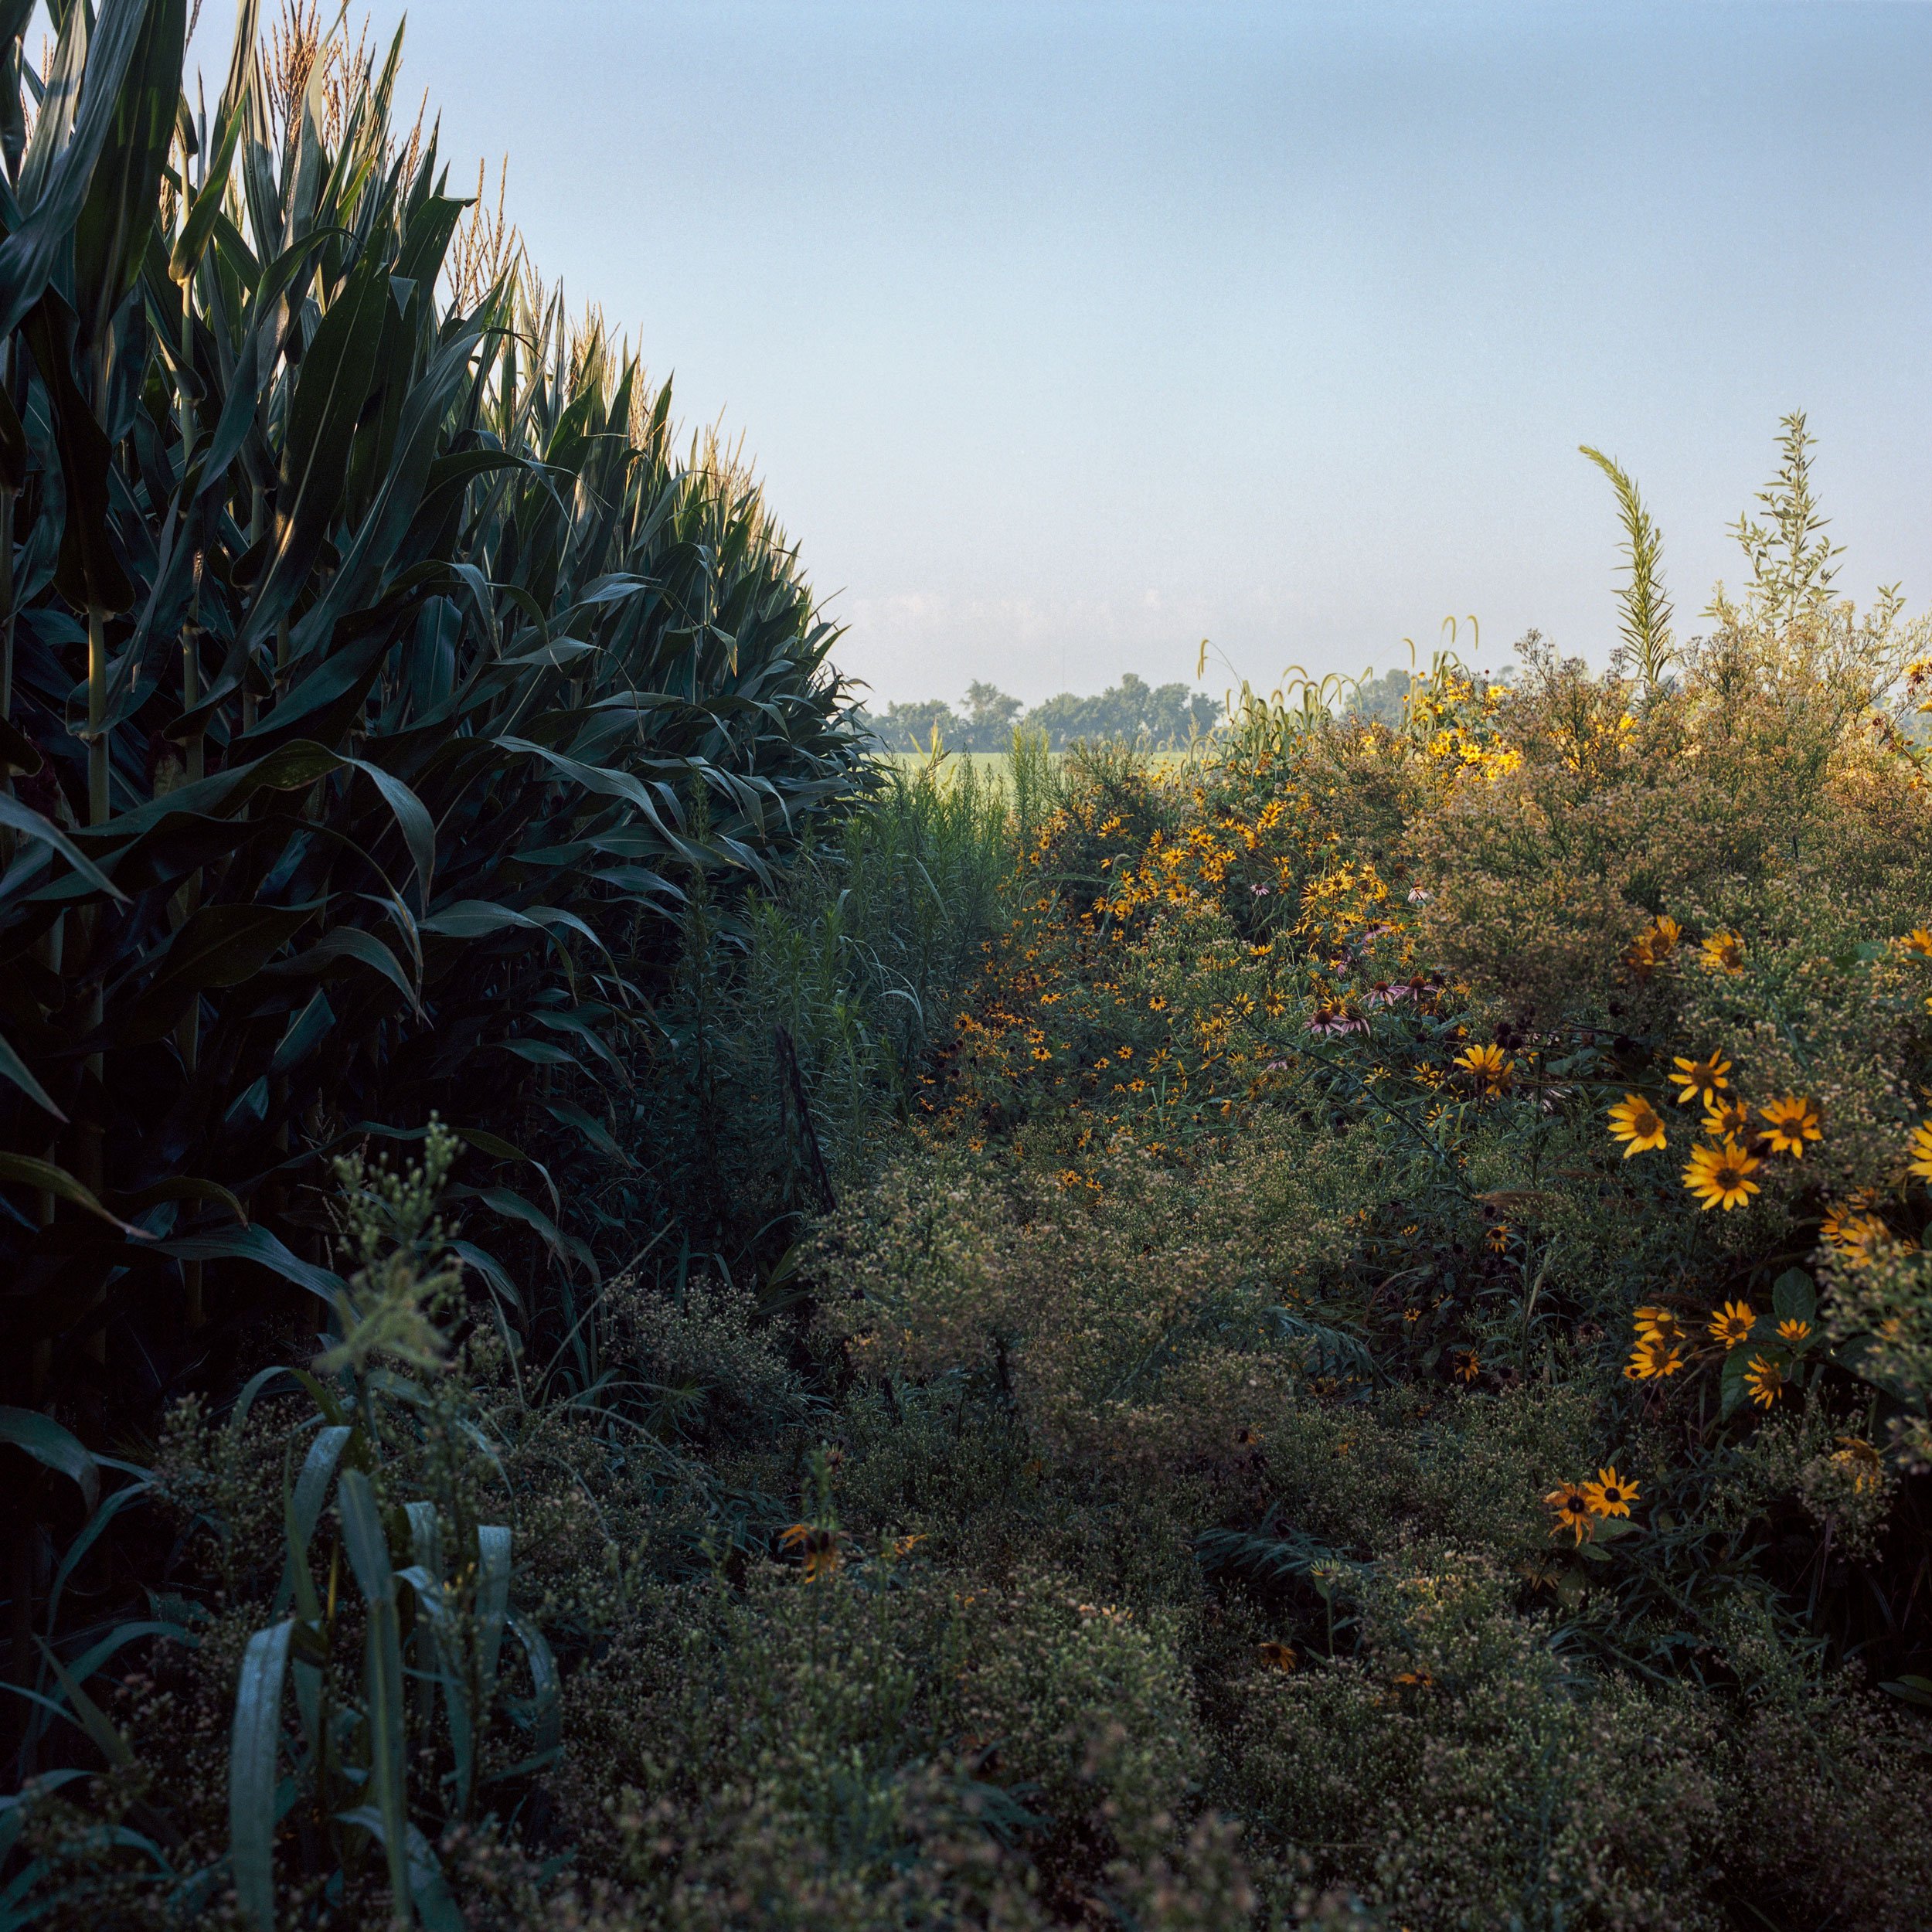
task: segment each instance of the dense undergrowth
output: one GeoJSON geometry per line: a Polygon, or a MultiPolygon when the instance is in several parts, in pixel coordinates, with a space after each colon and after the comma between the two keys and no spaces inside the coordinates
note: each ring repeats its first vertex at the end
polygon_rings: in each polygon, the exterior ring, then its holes
{"type": "Polygon", "coordinates": [[[1597,676],[1531,637],[1507,679],[1440,659],[1394,714],[1255,697],[1180,762],[1019,742],[1003,787],[962,767],[865,770],[811,593],[747,479],[712,450],[675,456],[664,394],[495,255],[430,301],[457,209],[420,146],[388,138],[393,69],[278,39],[280,84],[244,57],[213,117],[177,117],[179,5],[56,8],[60,49],[9,133],[0,291],[0,597],[7,634],[5,1141],[9,1795],[0,1801],[0,1927],[899,1927],[1916,1928],[1932,1921],[1927,1483],[1932,1471],[1932,885],[1921,628],[1838,597],[1794,418],[1740,594],[1675,647],[1650,524],[1626,478],[1628,662],[1597,676]],[[351,324],[368,330],[367,383],[334,381],[351,324]]]}
{"type": "Polygon", "coordinates": [[[940,765],[890,780],[869,810],[807,844],[775,893],[727,907],[693,895],[634,1107],[592,1199],[617,1264],[565,1333],[540,1345],[471,1290],[436,1204],[461,1148],[438,1127],[419,1169],[339,1168],[342,1292],[325,1352],[232,1402],[189,1402],[115,1495],[146,1531],[147,1617],[67,1642],[58,1682],[70,1716],[7,1823],[15,1912],[60,1924],[367,1924],[403,1906],[430,1926],[895,1927],[1916,1927],[1932,1912],[1925,1229],[1932,1146],[1932,939],[1917,634],[1889,602],[1861,619],[1832,593],[1796,423],[1770,500],[1788,539],[1674,662],[1595,676],[1532,638],[1507,682],[1440,661],[1396,727],[1257,702],[1189,766],[1017,747],[1010,794],[940,765]]]}

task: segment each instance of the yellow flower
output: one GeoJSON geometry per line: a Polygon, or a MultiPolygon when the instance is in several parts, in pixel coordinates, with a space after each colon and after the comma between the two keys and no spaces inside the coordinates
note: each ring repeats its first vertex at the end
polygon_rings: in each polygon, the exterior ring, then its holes
{"type": "Polygon", "coordinates": [[[1796,1318],[1787,1318],[1780,1322],[1777,1330],[1778,1338],[1794,1349],[1802,1347],[1808,1340],[1812,1332],[1811,1325],[1808,1321],[1796,1318]]]}
{"type": "Polygon", "coordinates": [[[1702,941],[1700,948],[1700,961],[1707,970],[1732,975],[1742,974],[1746,951],[1741,936],[1734,933],[1725,932],[1712,934],[1702,941]]]}
{"type": "Polygon", "coordinates": [[[1474,1046],[1454,1058],[1454,1065],[1481,1084],[1489,1098],[1498,1096],[1513,1079],[1514,1061],[1507,1060],[1501,1046],[1488,1043],[1474,1046]]]}
{"type": "Polygon", "coordinates": [[[1658,1305],[1639,1306],[1633,1313],[1633,1325],[1638,1336],[1655,1336],[1668,1342],[1682,1338],[1684,1331],[1675,1312],[1658,1305]]]}
{"type": "Polygon", "coordinates": [[[1676,1103],[1684,1106],[1701,1098],[1708,1107],[1714,1102],[1718,1094],[1728,1089],[1730,1084],[1726,1077],[1732,1064],[1715,1051],[1701,1061],[1674,1056],[1675,1071],[1669,1075],[1670,1080],[1681,1088],[1676,1103]]]}
{"type": "Polygon", "coordinates": [[[1762,1356],[1753,1356],[1743,1378],[1753,1403],[1768,1410],[1777,1403],[1786,1383],[1781,1367],[1774,1361],[1762,1356]]]}
{"type": "Polygon", "coordinates": [[[1701,1145],[1693,1150],[1682,1175],[1684,1185],[1698,1198],[1705,1212],[1720,1207],[1727,1212],[1747,1202],[1749,1197],[1761,1191],[1758,1184],[1747,1178],[1762,1164],[1730,1139],[1726,1139],[1721,1148],[1701,1145]]]}
{"type": "Polygon", "coordinates": [[[1908,1166],[1908,1172],[1916,1177],[1932,1181],[1932,1121],[1927,1121],[1913,1129],[1910,1138],[1908,1151],[1911,1157],[1908,1166]]]}
{"type": "Polygon", "coordinates": [[[1473,1383],[1481,1371],[1478,1351],[1473,1347],[1456,1349],[1452,1352],[1456,1360],[1453,1373],[1467,1384],[1473,1383]]]}
{"type": "Polygon", "coordinates": [[[1650,1101],[1641,1096],[1631,1093],[1608,1110],[1612,1138],[1625,1142],[1624,1158],[1641,1151],[1664,1148],[1667,1144],[1664,1121],[1650,1101]]]}
{"type": "Polygon", "coordinates": [[[1549,1534],[1553,1538],[1567,1529],[1573,1530],[1577,1545],[1594,1535],[1593,1516],[1588,1495],[1581,1485],[1564,1481],[1543,1498],[1556,1515],[1549,1534]]]}
{"type": "Polygon", "coordinates": [[[1624,1372],[1628,1379],[1641,1381],[1655,1379],[1666,1379],[1680,1371],[1685,1365],[1682,1344],[1657,1334],[1645,1334],[1638,1342],[1624,1372]]]}
{"type": "Polygon", "coordinates": [[[1713,1338],[1723,1343],[1726,1350],[1748,1339],[1755,1325],[1756,1315],[1748,1301],[1737,1301],[1726,1303],[1711,1317],[1707,1330],[1713,1338]]]}
{"type": "Polygon", "coordinates": [[[1862,1438],[1852,1436],[1840,1436],[1834,1439],[1842,1446],[1832,1454],[1831,1461],[1852,1475],[1856,1494],[1878,1486],[1882,1478],[1883,1464],[1874,1444],[1862,1438]]]}
{"type": "Polygon", "coordinates": [[[1924,957],[1932,957],[1932,930],[1921,927],[1914,929],[1898,943],[1903,949],[1924,957]]]}
{"type": "Polygon", "coordinates": [[[1828,1210],[1821,1223],[1821,1233],[1827,1243],[1838,1250],[1846,1265],[1862,1268],[1869,1264],[1879,1243],[1890,1232],[1882,1219],[1868,1210],[1862,1197],[1867,1191],[1862,1190],[1852,1202],[1828,1210]]]}
{"type": "Polygon", "coordinates": [[[1787,1096],[1760,1109],[1760,1116],[1769,1124],[1764,1136],[1773,1151],[1801,1158],[1805,1142],[1821,1140],[1821,1118],[1816,1103],[1806,1097],[1787,1096]]]}
{"type": "Polygon", "coordinates": [[[1743,1100],[1734,1097],[1728,1099],[1715,1099],[1707,1104],[1704,1120],[1705,1131],[1715,1139],[1733,1138],[1742,1134],[1749,1124],[1750,1107],[1743,1100]]]}
{"type": "Polygon", "coordinates": [[[1485,1238],[1486,1246],[1492,1252],[1502,1253],[1506,1250],[1509,1236],[1509,1229],[1507,1223],[1499,1223],[1489,1230],[1485,1238]]]}
{"type": "Polygon", "coordinates": [[[1644,980],[1675,950],[1682,935],[1681,926],[1666,916],[1655,919],[1632,942],[1624,954],[1625,962],[1639,981],[1644,980]]]}
{"type": "Polygon", "coordinates": [[[1261,1662],[1267,1668],[1287,1672],[1294,1670],[1297,1662],[1296,1655],[1292,1648],[1285,1643],[1274,1641],[1260,1644],[1257,1648],[1261,1662]]]}
{"type": "Polygon", "coordinates": [[[796,1549],[801,1554],[804,1580],[809,1583],[828,1578],[839,1568],[841,1560],[836,1531],[815,1524],[798,1522],[786,1529],[780,1537],[781,1549],[796,1549]]]}
{"type": "Polygon", "coordinates": [[[1614,1465],[1599,1468],[1597,1481],[1583,1485],[1587,1505],[1592,1513],[1599,1516],[1630,1516],[1630,1504],[1638,1498],[1638,1484],[1622,1478],[1614,1465]]]}

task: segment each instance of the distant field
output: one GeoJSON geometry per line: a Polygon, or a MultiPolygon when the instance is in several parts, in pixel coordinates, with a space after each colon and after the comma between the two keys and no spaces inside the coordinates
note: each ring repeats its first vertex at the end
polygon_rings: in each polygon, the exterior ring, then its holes
{"type": "MultiPolygon", "coordinates": [[[[1010,753],[1002,752],[947,752],[945,760],[949,765],[972,764],[982,774],[1005,778],[1011,761],[1010,753]]],[[[887,752],[879,754],[883,760],[910,770],[927,763],[928,753],[887,752]]],[[[1158,765],[1178,762],[1185,753],[1165,751],[1147,753],[1150,761],[1158,765]]],[[[1065,754],[1057,753],[1051,754],[1056,764],[1065,754]]]]}

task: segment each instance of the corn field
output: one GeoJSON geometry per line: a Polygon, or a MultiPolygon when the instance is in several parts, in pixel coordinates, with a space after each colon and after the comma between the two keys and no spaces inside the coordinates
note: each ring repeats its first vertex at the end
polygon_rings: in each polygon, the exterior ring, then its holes
{"type": "MultiPolygon", "coordinates": [[[[611,1144],[600,1098],[689,886],[755,881],[858,781],[859,754],[812,594],[752,480],[710,440],[675,447],[669,400],[594,318],[575,321],[491,225],[448,190],[434,135],[391,129],[401,38],[376,56],[260,38],[256,0],[242,0],[226,84],[213,107],[182,90],[187,0],[66,0],[41,73],[26,53],[27,0],[0,7],[0,749],[1,892],[0,1182],[5,1182],[5,1402],[39,1410],[56,1393],[82,1413],[142,1413],[192,1364],[229,1359],[241,1337],[335,1291],[315,1182],[343,1145],[443,1115],[471,1150],[468,1225],[539,1243],[566,1274],[592,1270],[534,1142],[611,1144]]],[[[509,1277],[471,1242],[471,1260],[507,1297],[509,1277]]]]}

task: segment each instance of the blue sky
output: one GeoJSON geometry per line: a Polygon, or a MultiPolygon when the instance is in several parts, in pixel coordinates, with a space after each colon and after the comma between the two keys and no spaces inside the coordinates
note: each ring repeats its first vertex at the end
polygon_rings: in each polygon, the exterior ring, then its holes
{"type": "MultiPolygon", "coordinates": [[[[1405,634],[1427,651],[1445,613],[1477,614],[1490,662],[1529,625],[1600,662],[1613,638],[1617,531],[1607,488],[1575,450],[1594,441],[1633,469],[1665,531],[1670,586],[1688,626],[1739,556],[1724,532],[1770,471],[1777,417],[1801,406],[1821,439],[1818,474],[1854,595],[1900,578],[1916,610],[1932,597],[1932,7],[1913,5],[1345,5],[841,0],[420,0],[410,11],[404,91],[429,90],[457,178],[508,151],[509,207],[542,270],[630,331],[653,373],[675,373],[680,415],[741,430],[817,584],[850,628],[838,658],[884,699],[946,695],[985,676],[1029,699],[1118,676],[1190,677],[1202,636],[1260,684],[1296,662],[1320,672],[1406,662],[1405,634]]],[[[226,19],[205,24],[197,43],[225,60],[226,19]]]]}

